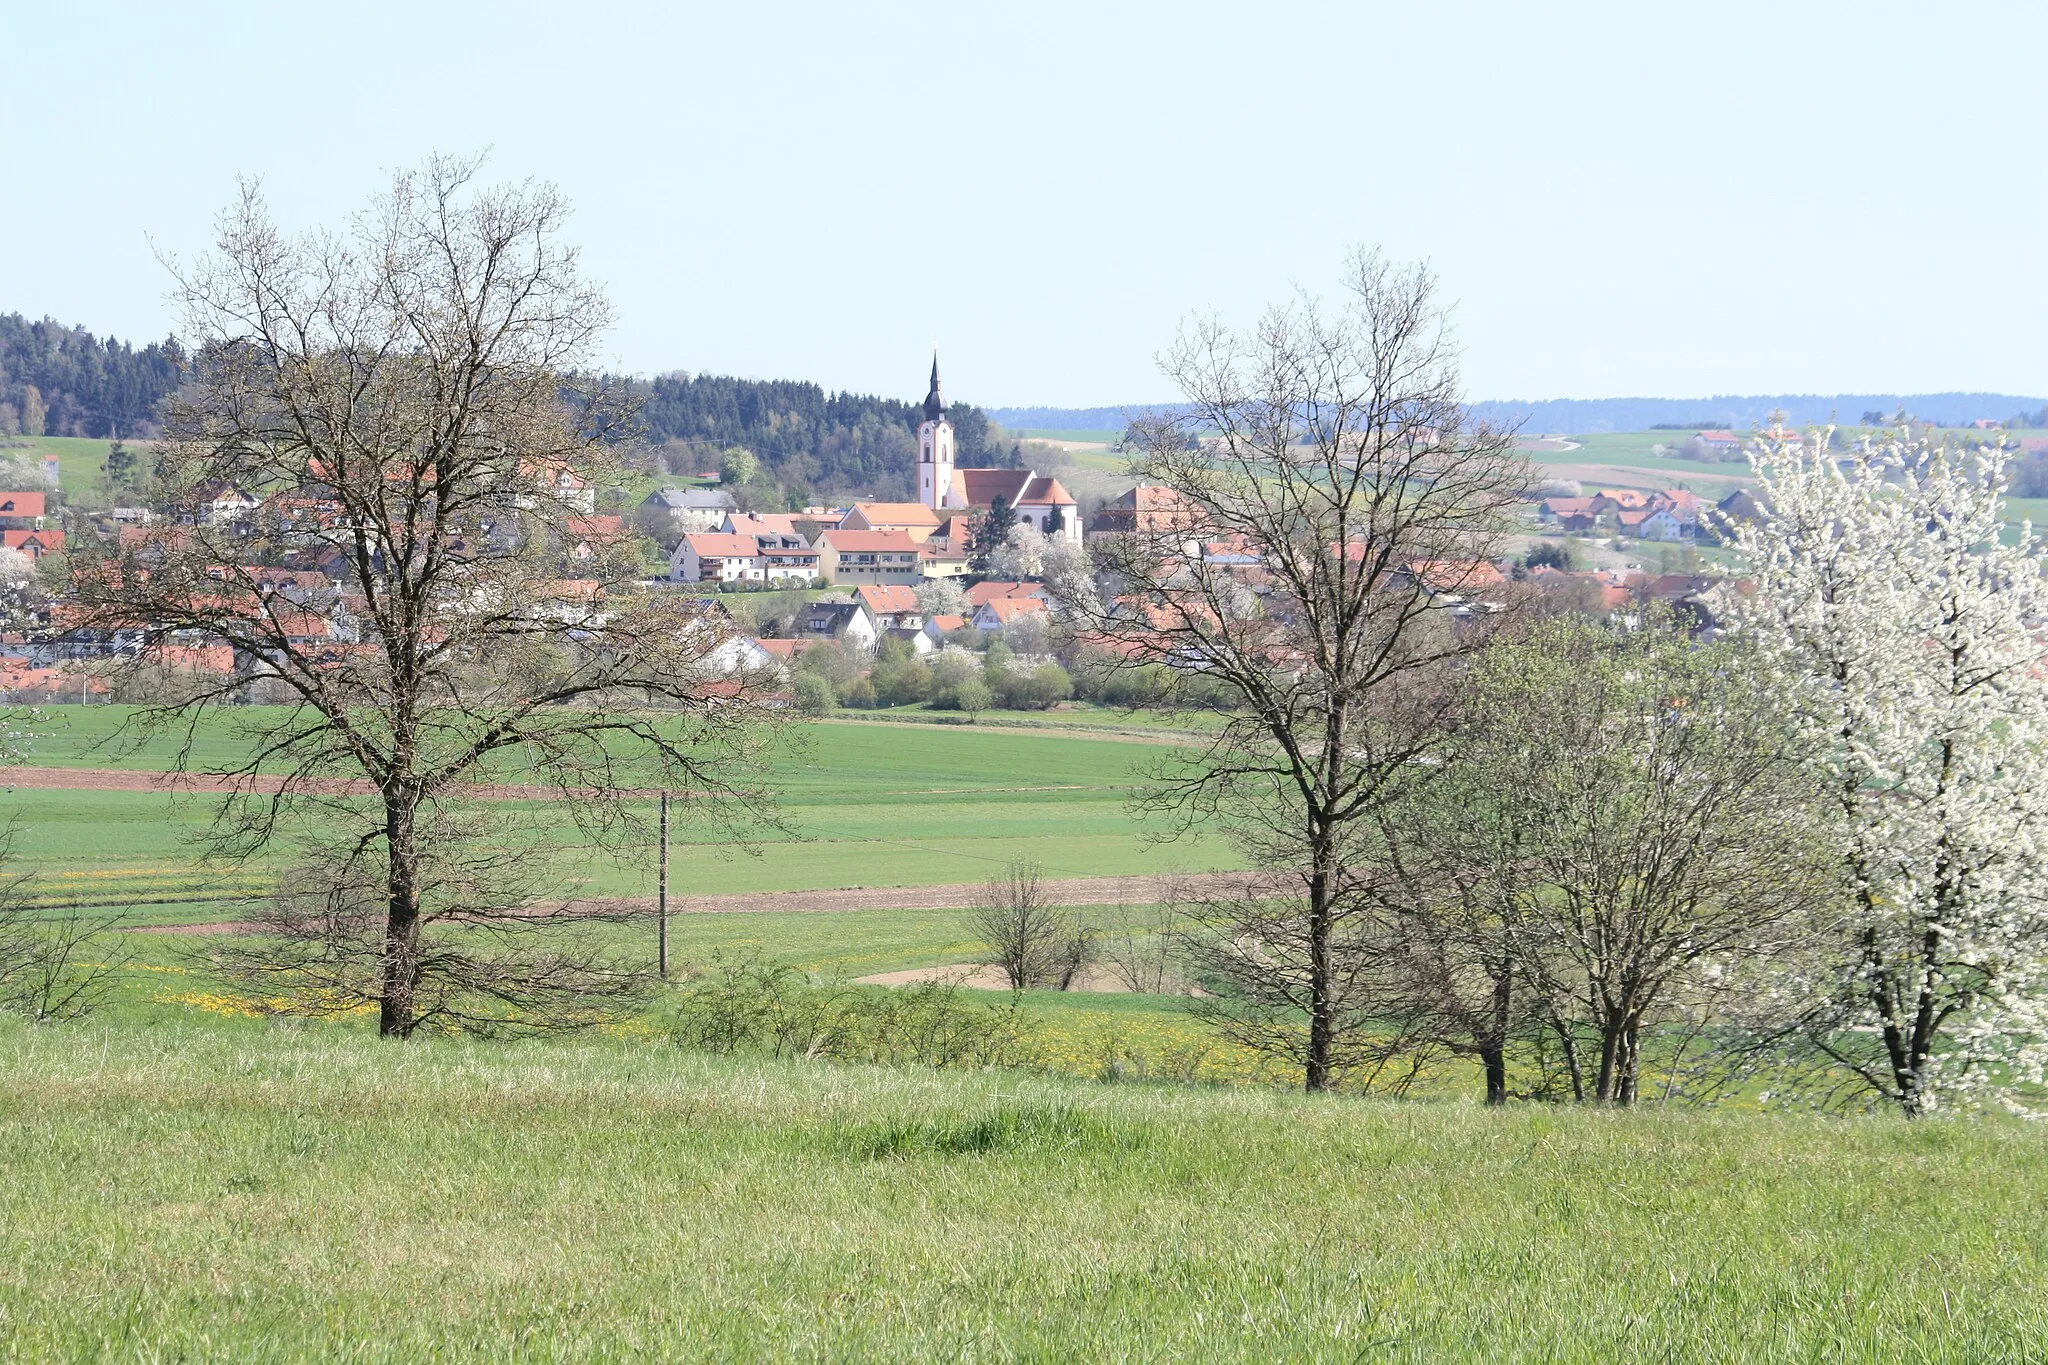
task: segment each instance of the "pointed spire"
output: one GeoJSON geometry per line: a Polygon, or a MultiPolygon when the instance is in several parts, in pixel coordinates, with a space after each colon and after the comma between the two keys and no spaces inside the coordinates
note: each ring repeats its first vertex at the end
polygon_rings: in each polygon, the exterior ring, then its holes
{"type": "Polygon", "coordinates": [[[924,403],[924,412],[927,421],[936,421],[944,419],[945,405],[941,395],[938,364],[935,350],[932,367],[929,392],[924,403]]]}

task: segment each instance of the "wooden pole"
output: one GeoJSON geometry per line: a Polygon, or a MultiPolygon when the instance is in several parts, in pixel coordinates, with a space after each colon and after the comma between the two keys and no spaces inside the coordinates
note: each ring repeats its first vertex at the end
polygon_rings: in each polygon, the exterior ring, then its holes
{"type": "Polygon", "coordinates": [[[669,934],[668,911],[669,857],[669,795],[664,789],[659,798],[659,835],[660,841],[658,891],[659,943],[658,956],[660,977],[665,980],[669,977],[669,934]]]}

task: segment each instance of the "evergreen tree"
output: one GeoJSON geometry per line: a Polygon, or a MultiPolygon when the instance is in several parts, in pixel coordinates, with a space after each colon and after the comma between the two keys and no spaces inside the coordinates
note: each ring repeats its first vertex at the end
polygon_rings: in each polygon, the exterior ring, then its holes
{"type": "Polygon", "coordinates": [[[989,512],[983,516],[976,529],[970,557],[970,566],[978,570],[986,570],[993,552],[1007,544],[1010,529],[1016,522],[1014,510],[1006,497],[998,495],[992,501],[989,512]]]}

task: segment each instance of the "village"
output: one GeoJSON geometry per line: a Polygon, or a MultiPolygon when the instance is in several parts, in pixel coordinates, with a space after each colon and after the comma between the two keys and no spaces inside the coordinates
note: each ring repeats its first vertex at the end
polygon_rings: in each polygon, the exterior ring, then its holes
{"type": "MultiPolygon", "coordinates": [[[[1170,538],[1187,513],[1173,490],[1140,481],[1087,514],[1058,477],[1024,468],[959,468],[935,361],[917,442],[919,502],[856,500],[789,512],[753,511],[718,484],[653,488],[631,516],[596,511],[595,490],[573,469],[546,470],[539,485],[562,505],[548,532],[563,576],[542,586],[531,609],[560,616],[602,612],[608,582],[596,570],[645,562],[647,525],[668,528],[667,572],[642,586],[703,596],[733,621],[734,639],[725,656],[733,667],[794,666],[810,647],[831,642],[865,662],[888,648],[918,660],[1006,643],[1005,655],[1074,672],[1077,656],[1103,641],[1058,628],[1059,604],[1050,580],[1086,568],[1088,546],[1124,537],[1170,538]]],[[[1740,488],[1711,504],[1687,489],[1595,488],[1550,482],[1527,493],[1527,531],[1492,561],[1412,564],[1410,576],[1459,618],[1502,611],[1511,599],[1538,596],[1554,608],[1601,616],[1652,601],[1680,610],[1710,632],[1727,590],[1695,552],[1682,564],[1648,565],[1625,553],[1639,543],[1692,549],[1717,545],[1732,526],[1758,517],[1754,494],[1740,488]],[[1615,549],[1608,566],[1581,562],[1576,548],[1594,539],[1615,549]]],[[[336,661],[363,647],[360,594],[351,593],[341,505],[314,486],[259,492],[226,484],[181,507],[116,506],[80,529],[146,561],[186,524],[229,529],[262,551],[239,570],[286,605],[292,643],[327,650],[336,661]]],[[[201,632],[81,629],[71,604],[53,596],[0,641],[0,695],[16,702],[137,700],[135,678],[258,679],[261,661],[201,632]],[[110,667],[141,657],[156,666],[153,674],[110,667]]],[[[40,560],[64,553],[66,533],[44,490],[0,491],[0,533],[24,590],[40,560]]],[[[1181,545],[1178,551],[1262,594],[1268,587],[1257,547],[1230,539],[1181,545]]],[[[1700,431],[1689,447],[1748,444],[1730,432],[1700,431]]],[[[1780,428],[1765,437],[1796,448],[1799,434],[1780,428]]],[[[525,533],[512,520],[484,535],[525,533]]]]}

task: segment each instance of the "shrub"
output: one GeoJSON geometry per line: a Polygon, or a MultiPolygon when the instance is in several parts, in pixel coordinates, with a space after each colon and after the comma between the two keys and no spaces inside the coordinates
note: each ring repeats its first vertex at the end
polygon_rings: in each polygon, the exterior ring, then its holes
{"type": "Polygon", "coordinates": [[[952,708],[972,714],[987,710],[993,703],[993,695],[987,684],[979,678],[970,677],[955,686],[950,693],[952,708]]]}
{"type": "Polygon", "coordinates": [[[795,1059],[822,1059],[973,1069],[1024,1064],[1029,1058],[1029,1033],[1013,999],[982,1002],[967,998],[956,984],[935,982],[894,990],[818,982],[786,964],[751,955],[715,955],[690,975],[678,993],[668,1032],[679,1046],[725,1054],[748,1053],[795,1059]]]}
{"type": "Polygon", "coordinates": [[[822,677],[814,673],[798,673],[793,682],[793,704],[800,714],[813,717],[825,714],[836,706],[836,700],[832,686],[822,677]]]}
{"type": "Polygon", "coordinates": [[[1004,709],[1025,710],[1045,710],[1073,695],[1072,681],[1067,672],[1056,664],[1046,664],[1028,672],[1005,669],[992,675],[994,698],[1004,709]]]}
{"type": "Polygon", "coordinates": [[[854,679],[838,691],[841,704],[848,707],[860,709],[873,709],[877,704],[877,695],[871,679],[865,675],[854,679]]]}
{"type": "Polygon", "coordinates": [[[891,706],[922,701],[932,693],[932,670],[927,664],[915,658],[903,659],[879,658],[870,674],[875,699],[879,704],[891,706]]]}

